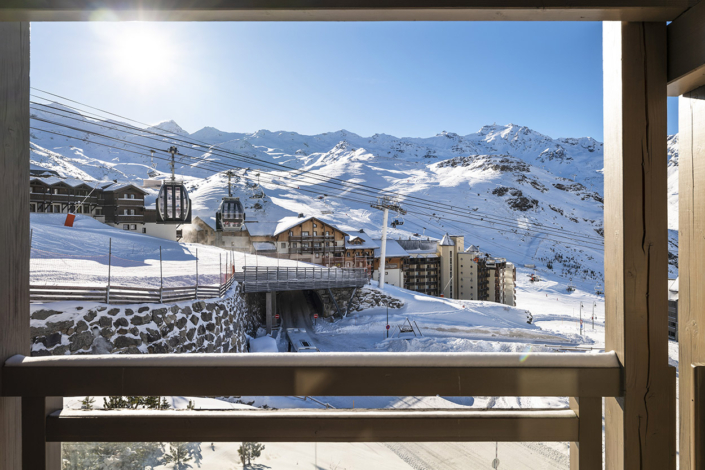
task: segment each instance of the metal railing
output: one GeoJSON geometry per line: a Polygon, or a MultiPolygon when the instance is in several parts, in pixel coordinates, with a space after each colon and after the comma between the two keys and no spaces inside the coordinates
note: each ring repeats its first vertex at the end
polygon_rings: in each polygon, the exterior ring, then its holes
{"type": "Polygon", "coordinates": [[[235,278],[243,284],[243,292],[262,292],[302,290],[356,287],[361,287],[368,283],[367,269],[363,268],[330,268],[308,267],[245,267],[238,277],[237,273],[235,278]]]}
{"type": "Polygon", "coordinates": [[[35,469],[45,469],[44,442],[153,442],[186,441],[230,442],[245,441],[278,442],[404,442],[571,441],[571,469],[598,470],[602,468],[602,398],[623,396],[622,371],[615,352],[594,354],[574,353],[538,353],[527,356],[513,353],[443,353],[195,354],[173,355],[118,355],[47,357],[13,356],[2,367],[2,397],[22,397],[22,441],[35,469]],[[570,397],[570,409],[454,410],[349,410],[337,409],[315,410],[161,411],[147,410],[113,411],[75,411],[63,409],[52,396],[135,396],[543,396],[570,397]]]}

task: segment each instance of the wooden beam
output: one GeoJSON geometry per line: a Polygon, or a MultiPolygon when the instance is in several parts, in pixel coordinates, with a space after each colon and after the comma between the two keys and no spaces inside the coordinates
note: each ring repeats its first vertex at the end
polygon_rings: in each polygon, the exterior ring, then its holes
{"type": "Polygon", "coordinates": [[[693,419],[694,407],[694,371],[691,365],[705,363],[705,345],[703,329],[705,325],[705,294],[702,289],[705,276],[705,241],[702,236],[705,229],[705,87],[700,87],[683,95],[679,101],[679,259],[679,297],[678,314],[679,358],[680,462],[680,468],[685,470],[700,468],[694,465],[697,448],[695,423],[693,419]]]}
{"type": "Polygon", "coordinates": [[[125,20],[200,21],[435,21],[510,21],[666,21],[673,20],[688,7],[692,0],[583,0],[567,2],[563,0],[546,0],[531,2],[524,0],[210,0],[194,2],[189,0],[174,0],[167,2],[147,2],[141,0],[13,0],[4,0],[0,6],[0,21],[62,21],[125,20]]]}
{"type": "Polygon", "coordinates": [[[59,442],[46,442],[46,426],[48,414],[62,410],[63,398],[55,397],[22,397],[22,424],[21,428],[22,438],[22,470],[61,470],[61,447],[59,442]]]}
{"type": "Polygon", "coordinates": [[[692,439],[688,436],[690,443],[686,447],[690,455],[690,459],[681,459],[681,466],[684,462],[689,466],[680,468],[693,469],[698,469],[705,468],[705,365],[693,366],[693,384],[692,391],[693,395],[692,410],[692,439]],[[691,453],[690,448],[693,448],[691,453]]]}
{"type": "Polygon", "coordinates": [[[347,410],[247,410],[238,411],[64,411],[51,415],[47,420],[47,440],[67,442],[135,442],[199,441],[220,442],[256,441],[263,442],[448,442],[529,441],[540,442],[578,440],[578,418],[571,410],[473,411],[430,411],[389,410],[379,411],[347,410]]]}
{"type": "Polygon", "coordinates": [[[202,396],[225,395],[392,396],[474,396],[619,396],[622,390],[619,366],[614,355],[550,354],[520,362],[520,355],[504,353],[486,356],[479,354],[370,354],[344,355],[329,353],[296,355],[281,354],[233,355],[177,355],[111,356],[73,356],[66,358],[25,358],[16,365],[7,364],[2,369],[3,378],[9,383],[4,393],[14,396],[45,394],[49,396],[110,395],[173,395],[202,396]]]}
{"type": "Polygon", "coordinates": [[[667,26],[668,48],[668,95],[673,96],[678,96],[705,85],[705,2],[700,3],[688,10],[667,26]]]}
{"type": "Polygon", "coordinates": [[[610,470],[633,469],[669,469],[669,403],[670,392],[667,341],[667,257],[666,136],[666,23],[604,23],[603,28],[605,163],[605,228],[606,350],[615,350],[623,366],[624,397],[605,399],[606,443],[606,468],[610,470]]]}
{"type": "MultiPolygon", "coordinates": [[[[4,23],[0,22],[0,200],[3,206],[3,222],[0,226],[0,362],[16,354],[29,354],[30,343],[29,322],[29,216],[28,210],[29,196],[26,187],[29,175],[29,23],[4,23]]],[[[21,401],[17,398],[0,398],[0,470],[15,470],[21,468],[21,439],[19,431],[21,427],[21,401]]],[[[0,393],[8,384],[0,376],[0,393]]]]}
{"type": "Polygon", "coordinates": [[[597,397],[585,398],[570,397],[570,409],[574,411],[579,419],[579,436],[577,441],[570,442],[570,470],[603,470],[602,453],[602,398],[597,397]]]}

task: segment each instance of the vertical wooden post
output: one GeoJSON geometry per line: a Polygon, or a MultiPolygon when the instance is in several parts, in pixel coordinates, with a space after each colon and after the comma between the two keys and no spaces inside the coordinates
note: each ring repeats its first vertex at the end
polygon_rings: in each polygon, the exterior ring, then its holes
{"type": "MultiPolygon", "coordinates": [[[[30,355],[29,281],[30,236],[29,217],[29,194],[26,188],[29,178],[29,70],[30,62],[29,39],[29,23],[11,22],[0,22],[0,199],[3,203],[3,222],[0,226],[0,365],[9,357],[17,354],[30,355]]],[[[19,398],[0,397],[0,470],[15,470],[21,468],[21,402],[19,398]]],[[[0,376],[0,391],[3,385],[0,376]]]]}
{"type": "Polygon", "coordinates": [[[579,441],[570,443],[570,470],[602,470],[602,398],[597,397],[581,398],[570,397],[570,408],[579,416],[579,441]]]}
{"type": "Polygon", "coordinates": [[[690,365],[705,363],[705,293],[702,288],[705,277],[705,240],[703,236],[705,229],[705,86],[680,96],[679,103],[679,279],[678,332],[679,354],[680,468],[684,470],[696,470],[696,453],[701,452],[695,439],[696,431],[693,419],[694,407],[694,371],[690,365]]]}
{"type": "Polygon", "coordinates": [[[667,345],[667,176],[666,37],[666,24],[605,22],[603,27],[605,163],[605,263],[606,305],[606,350],[615,350],[623,368],[624,397],[605,399],[606,446],[606,470],[635,469],[668,469],[670,465],[669,453],[672,434],[668,400],[670,396],[667,345]]]}
{"type": "Polygon", "coordinates": [[[22,470],[60,470],[61,456],[60,443],[46,443],[46,417],[53,412],[62,408],[63,399],[59,397],[22,397],[22,404],[22,470]]]}

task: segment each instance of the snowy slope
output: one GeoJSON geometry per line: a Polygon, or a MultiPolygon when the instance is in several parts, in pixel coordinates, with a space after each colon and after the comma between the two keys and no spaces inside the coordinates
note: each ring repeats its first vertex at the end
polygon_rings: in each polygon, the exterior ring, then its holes
{"type": "MultiPolygon", "coordinates": [[[[264,223],[300,213],[321,217],[352,231],[363,228],[373,236],[379,236],[382,214],[368,205],[379,192],[362,188],[342,192],[339,179],[401,194],[408,216],[391,215],[405,223],[389,231],[392,237],[427,236],[439,238],[446,232],[466,235],[466,246],[471,243],[496,256],[503,256],[518,264],[551,265],[553,274],[580,282],[602,282],[603,253],[599,246],[602,240],[603,145],[591,138],[552,138],[520,125],[489,125],[472,134],[461,135],[445,131],[428,138],[400,138],[380,133],[367,138],[344,130],[309,136],[291,132],[261,130],[254,133],[234,133],[206,127],[190,135],[172,120],[145,130],[126,129],[116,122],[92,124],[90,120],[58,105],[35,112],[33,126],[50,132],[32,131],[33,163],[44,165],[68,176],[123,180],[145,178],[154,165],[161,179],[170,171],[161,151],[152,162],[148,149],[163,150],[175,144],[183,155],[178,158],[177,174],[186,181],[192,195],[194,214],[212,223],[220,199],[227,193],[225,169],[235,168],[234,193],[244,201],[248,219],[264,223]],[[315,177],[290,172],[289,168],[312,171],[315,177]],[[77,128],[72,130],[47,122],[54,121],[77,128]],[[222,150],[236,152],[239,156],[218,153],[222,150]],[[48,132],[70,135],[68,139],[48,132]],[[177,140],[188,139],[191,145],[177,140]]],[[[677,198],[677,155],[669,168],[669,193],[672,201],[677,198]]],[[[671,233],[673,253],[677,253],[676,233],[671,233]]],[[[670,275],[677,273],[674,260],[670,275]]]]}

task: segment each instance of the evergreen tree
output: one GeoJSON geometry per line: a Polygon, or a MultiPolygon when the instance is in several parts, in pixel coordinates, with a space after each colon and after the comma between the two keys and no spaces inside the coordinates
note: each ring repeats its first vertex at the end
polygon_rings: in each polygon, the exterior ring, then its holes
{"type": "Polygon", "coordinates": [[[241,446],[238,449],[238,453],[240,457],[242,465],[251,466],[251,461],[261,456],[261,452],[266,448],[263,444],[255,442],[243,442],[241,446]]]}
{"type": "Polygon", "coordinates": [[[86,396],[81,402],[81,409],[86,410],[93,410],[93,406],[95,402],[95,399],[89,396],[86,396]]]}
{"type": "Polygon", "coordinates": [[[188,468],[193,468],[187,462],[193,459],[189,454],[189,452],[186,443],[170,443],[170,452],[163,457],[166,464],[173,464],[173,468],[176,470],[182,470],[188,468]]]}

